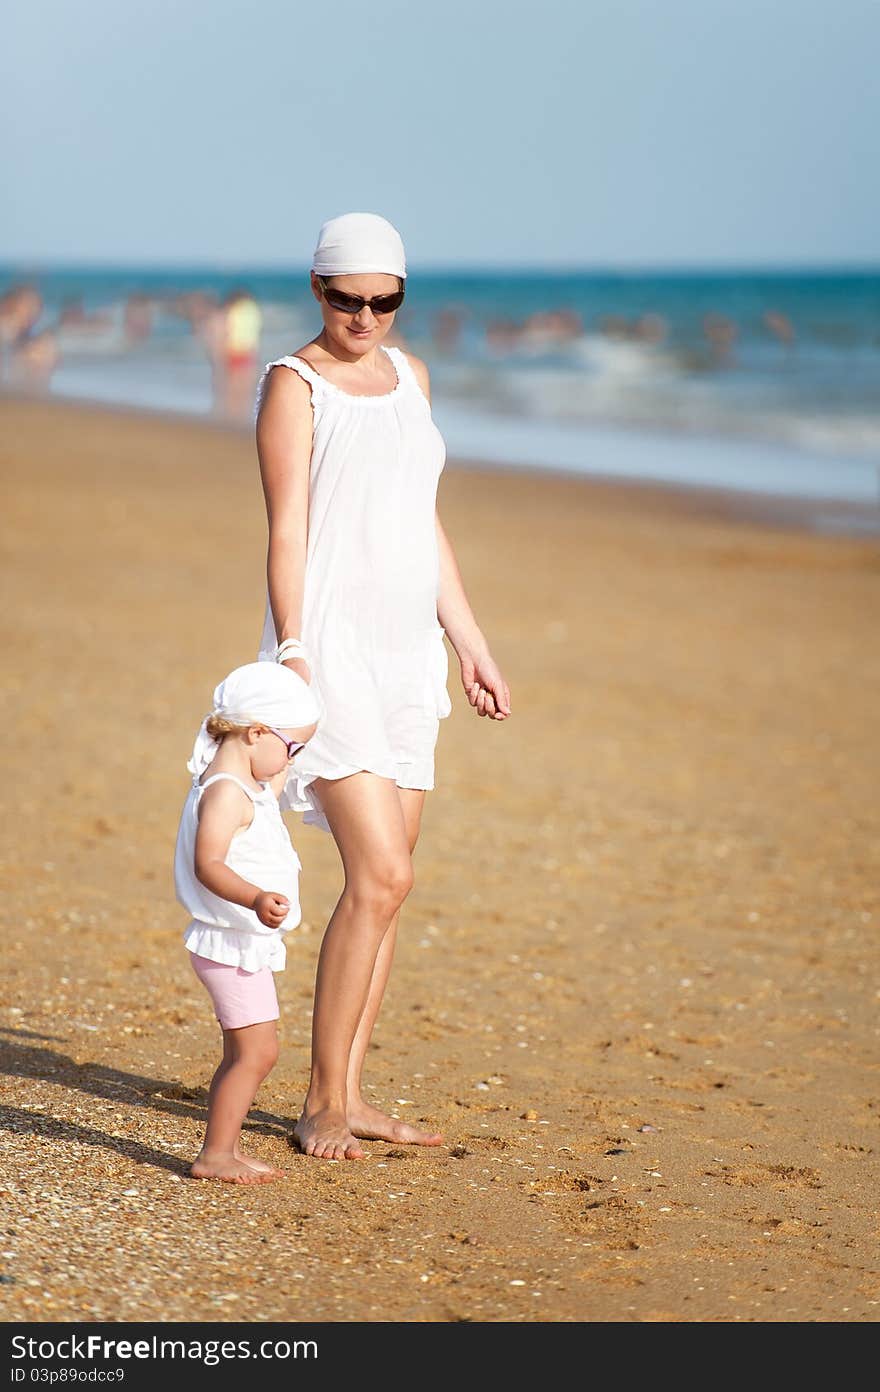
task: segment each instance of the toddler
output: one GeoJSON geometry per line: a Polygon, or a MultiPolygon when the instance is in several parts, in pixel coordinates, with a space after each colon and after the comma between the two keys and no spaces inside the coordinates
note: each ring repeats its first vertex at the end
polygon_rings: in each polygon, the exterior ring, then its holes
{"type": "Polygon", "coordinates": [[[286,667],[264,661],[236,668],[214,691],[214,709],[202,722],[188,766],[194,781],[182,811],[175,852],[175,894],[193,918],[183,935],[193,968],[210,995],[223,1035],[223,1056],[210,1086],[207,1125],[202,1148],[191,1168],[192,1176],[242,1183],[267,1182],[282,1172],[240,1152],[241,1128],[259,1086],[276,1062],[278,1005],[273,973],[284,969],[286,953],[283,934],[300,923],[298,880],[300,864],[282,819],[278,801],[291,761],[315,731],[320,709],[307,683],[286,667]]]}

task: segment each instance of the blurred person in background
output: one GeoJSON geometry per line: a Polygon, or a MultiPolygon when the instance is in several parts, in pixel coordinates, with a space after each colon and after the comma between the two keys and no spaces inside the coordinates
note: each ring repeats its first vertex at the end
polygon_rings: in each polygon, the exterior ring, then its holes
{"type": "Polygon", "coordinates": [[[227,298],[225,305],[225,360],[227,369],[253,368],[257,364],[262,326],[262,313],[256,300],[246,289],[235,289],[227,298]]]}
{"type": "Polygon", "coordinates": [[[174,295],[166,302],[166,309],[170,314],[184,320],[197,338],[202,336],[206,327],[212,319],[217,309],[217,297],[211,292],[197,290],[181,292],[174,295]]]}
{"type": "Polygon", "coordinates": [[[519,341],[521,330],[520,324],[515,320],[507,318],[493,318],[486,324],[485,334],[487,349],[494,354],[505,354],[511,352],[516,346],[519,341]]]}
{"type": "Polygon", "coordinates": [[[568,309],[557,309],[532,313],[527,318],[521,334],[521,343],[533,350],[550,350],[580,336],[583,329],[582,320],[576,312],[568,309]]]}
{"type": "Polygon", "coordinates": [[[81,296],[73,296],[65,299],[62,304],[57,325],[59,329],[72,329],[96,334],[105,333],[113,327],[114,321],[113,315],[104,311],[94,311],[90,313],[86,310],[81,296]]]}
{"type": "Polygon", "coordinates": [[[709,344],[715,365],[722,365],[728,363],[732,356],[733,348],[738,336],[738,327],[734,320],[719,313],[709,313],[704,316],[702,323],[704,334],[709,344]]]}
{"type": "Polygon", "coordinates": [[[37,333],[36,327],[43,313],[43,299],[35,286],[25,284],[13,287],[0,298],[0,374],[17,388],[33,391],[47,390],[52,374],[60,358],[56,334],[48,327],[37,333]]]}
{"type": "Polygon", "coordinates": [[[782,312],[775,310],[766,310],[762,317],[763,324],[770,332],[785,348],[790,349],[794,346],[796,339],[796,332],[790,319],[782,312]]]}
{"type": "Polygon", "coordinates": [[[43,309],[42,297],[34,286],[26,285],[13,285],[0,299],[0,346],[5,352],[13,348],[15,344],[23,340],[32,330],[41,316],[43,309]]]}
{"type": "Polygon", "coordinates": [[[153,329],[155,305],[148,295],[142,292],[135,292],[128,297],[125,303],[123,318],[123,330],[126,343],[130,346],[148,339],[153,329]]]}
{"type": "Polygon", "coordinates": [[[664,318],[656,313],[647,313],[640,316],[635,322],[632,328],[632,335],[637,341],[653,344],[658,344],[664,342],[668,333],[668,327],[664,318]]]}
{"type": "Polygon", "coordinates": [[[437,312],[432,323],[432,340],[438,351],[451,354],[455,352],[459,345],[463,326],[464,314],[456,308],[447,307],[437,312]]]}
{"type": "Polygon", "coordinates": [[[250,292],[242,288],[235,288],[207,319],[203,329],[203,335],[212,367],[214,410],[224,418],[244,420],[250,414],[256,382],[263,315],[258,303],[250,292]]]}
{"type": "Polygon", "coordinates": [[[598,331],[604,337],[622,341],[628,337],[629,329],[628,322],[623,316],[614,314],[603,314],[598,322],[598,331]]]}
{"type": "Polygon", "coordinates": [[[13,350],[10,369],[10,380],[16,386],[29,391],[46,392],[51,384],[51,379],[61,357],[56,334],[52,328],[47,327],[38,333],[29,335],[17,344],[13,350]]]}

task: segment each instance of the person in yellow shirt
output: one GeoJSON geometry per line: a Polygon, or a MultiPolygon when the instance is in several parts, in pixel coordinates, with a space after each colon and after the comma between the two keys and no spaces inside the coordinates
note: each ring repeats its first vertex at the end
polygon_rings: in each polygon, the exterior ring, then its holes
{"type": "Polygon", "coordinates": [[[202,334],[213,366],[214,410],[225,418],[244,420],[250,413],[258,365],[263,313],[254,297],[245,289],[234,289],[210,317],[202,334]]]}
{"type": "Polygon", "coordinates": [[[253,367],[257,361],[262,325],[262,313],[255,299],[246,291],[235,291],[227,298],[225,319],[226,331],[225,352],[227,369],[234,370],[244,367],[253,367]]]}

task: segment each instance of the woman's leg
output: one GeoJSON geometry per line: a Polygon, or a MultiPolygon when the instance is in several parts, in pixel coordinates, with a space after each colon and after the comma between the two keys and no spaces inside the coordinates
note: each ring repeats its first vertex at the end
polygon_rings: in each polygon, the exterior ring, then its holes
{"type": "MultiPolygon", "coordinates": [[[[353,1134],[362,1139],[381,1139],[403,1143],[429,1145],[441,1144],[442,1136],[438,1133],[428,1133],[387,1115],[364,1100],[361,1091],[361,1077],[365,1056],[381,1005],[393,961],[400,911],[394,916],[378,952],[366,1004],[357,1028],[350,1056],[347,1083],[347,1119],[353,1134]]],[[[397,789],[404,818],[410,855],[415,850],[426,792],[412,789],[397,789]]]]}
{"type": "Polygon", "coordinates": [[[277,1028],[274,1020],[237,1029],[223,1030],[224,1054],[212,1081],[209,1093],[207,1127],[201,1151],[190,1169],[194,1178],[214,1178],[241,1183],[265,1182],[280,1173],[267,1167],[254,1168],[242,1158],[238,1149],[241,1129],[259,1086],[273,1067],[278,1055],[277,1028]]]}
{"type": "Polygon", "coordinates": [[[350,1057],[358,1026],[368,1001],[380,947],[412,883],[412,869],[406,823],[395,783],[364,771],[338,780],[320,780],[316,789],[342,858],[345,877],[344,889],[325,932],[317,969],[312,1037],[311,1083],[294,1134],[303,1152],[325,1159],[363,1158],[364,1153],[347,1122],[347,1084],[350,1057]]]}

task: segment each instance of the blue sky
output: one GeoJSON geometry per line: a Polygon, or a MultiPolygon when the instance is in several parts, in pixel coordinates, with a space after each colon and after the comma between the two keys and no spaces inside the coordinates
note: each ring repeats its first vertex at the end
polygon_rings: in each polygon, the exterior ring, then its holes
{"type": "Polygon", "coordinates": [[[302,265],[323,219],[348,210],[380,211],[399,225],[412,265],[637,266],[854,263],[880,262],[880,182],[878,178],[880,0],[469,0],[311,1],[152,0],[141,6],[103,0],[48,0],[6,13],[0,68],[0,261],[302,265]]]}

